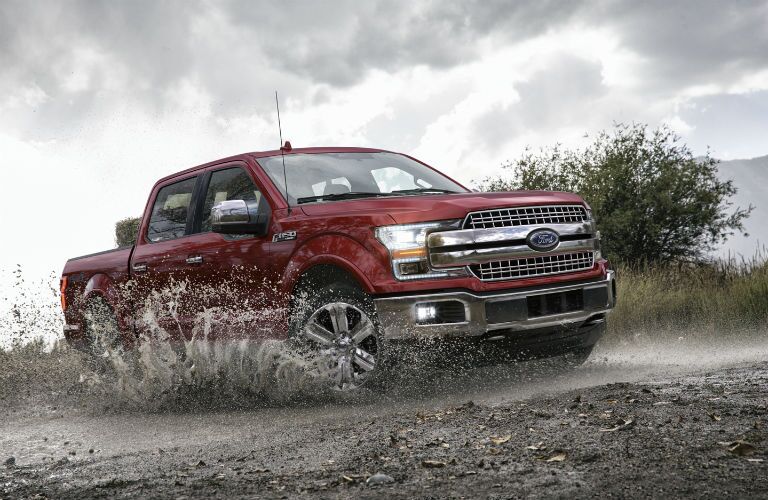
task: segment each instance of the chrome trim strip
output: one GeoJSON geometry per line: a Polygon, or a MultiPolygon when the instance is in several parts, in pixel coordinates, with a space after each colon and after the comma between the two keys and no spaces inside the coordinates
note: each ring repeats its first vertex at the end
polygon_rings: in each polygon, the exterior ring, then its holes
{"type": "Polygon", "coordinates": [[[562,241],[552,251],[542,252],[534,250],[527,245],[519,245],[491,248],[486,248],[441,252],[431,252],[429,256],[431,266],[436,268],[447,267],[453,267],[484,264],[499,261],[535,257],[546,257],[565,253],[586,252],[592,252],[598,249],[598,242],[595,238],[570,241],[562,241]]]}
{"type": "Polygon", "coordinates": [[[482,229],[469,229],[433,232],[428,235],[427,244],[430,249],[451,246],[482,244],[526,239],[531,232],[541,229],[549,229],[555,231],[561,236],[579,235],[580,234],[589,235],[596,233],[596,228],[594,222],[584,222],[582,223],[538,225],[513,226],[482,229]]]}

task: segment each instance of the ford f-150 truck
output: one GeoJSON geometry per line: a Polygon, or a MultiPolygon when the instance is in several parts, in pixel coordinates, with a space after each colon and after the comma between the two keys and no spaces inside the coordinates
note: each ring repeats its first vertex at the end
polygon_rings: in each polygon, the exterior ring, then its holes
{"type": "Polygon", "coordinates": [[[93,310],[106,311],[116,328],[108,343],[126,350],[162,331],[179,340],[203,336],[209,341],[237,338],[295,339],[326,354],[336,367],[332,381],[340,388],[355,388],[375,374],[389,346],[413,341],[424,348],[440,344],[461,345],[461,351],[483,353],[492,345],[512,357],[569,355],[583,361],[605,330],[605,321],[616,300],[614,273],[601,255],[600,237],[589,206],[577,195],[560,192],[528,191],[497,193],[477,193],[408,155],[368,148],[291,148],[288,143],[280,150],[242,154],[185,170],[159,180],[150,193],[134,246],[72,259],[66,263],[60,285],[67,341],[84,349],[96,341],[93,310]],[[150,314],[152,307],[167,313],[150,314]]]}

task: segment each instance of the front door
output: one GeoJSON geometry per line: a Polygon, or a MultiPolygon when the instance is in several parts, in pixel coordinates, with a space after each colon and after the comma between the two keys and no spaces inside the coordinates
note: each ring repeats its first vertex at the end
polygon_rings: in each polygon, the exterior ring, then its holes
{"type": "Polygon", "coordinates": [[[268,236],[238,235],[223,235],[211,231],[211,209],[217,203],[230,200],[243,200],[252,206],[267,202],[246,165],[241,163],[218,166],[210,169],[203,176],[197,210],[198,215],[193,224],[193,234],[186,240],[186,255],[196,270],[189,277],[190,287],[196,298],[196,308],[193,328],[196,338],[261,338],[269,336],[269,320],[272,314],[269,303],[272,294],[268,260],[270,240],[268,236]]]}

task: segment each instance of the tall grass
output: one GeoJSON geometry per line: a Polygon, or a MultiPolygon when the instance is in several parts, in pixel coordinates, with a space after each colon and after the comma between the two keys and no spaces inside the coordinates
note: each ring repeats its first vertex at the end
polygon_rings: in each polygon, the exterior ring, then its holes
{"type": "Polygon", "coordinates": [[[16,343],[12,349],[5,350],[0,345],[0,409],[16,401],[38,397],[42,394],[55,395],[75,389],[84,366],[85,358],[83,354],[68,347],[64,342],[60,341],[51,346],[40,338],[26,343],[16,343]]]}
{"type": "Polygon", "coordinates": [[[732,259],[704,264],[674,264],[649,266],[619,267],[617,271],[618,302],[609,322],[609,336],[615,338],[624,337],[642,332],[648,335],[658,334],[662,335],[679,330],[706,335],[725,335],[737,331],[765,331],[768,326],[768,262],[762,258],[749,261],[737,261],[732,259]]]}

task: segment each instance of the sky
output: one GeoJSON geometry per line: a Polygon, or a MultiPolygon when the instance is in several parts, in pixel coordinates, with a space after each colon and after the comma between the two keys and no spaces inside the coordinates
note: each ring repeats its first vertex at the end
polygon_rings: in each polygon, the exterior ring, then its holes
{"type": "Polygon", "coordinates": [[[295,146],[370,146],[410,153],[468,184],[499,172],[503,164],[518,157],[526,147],[581,144],[588,135],[621,121],[671,125],[698,155],[710,150],[718,159],[750,158],[768,153],[768,3],[752,1],[461,1],[195,1],[1,0],[0,5],[0,166],[4,179],[0,205],[0,272],[4,282],[18,263],[30,278],[60,272],[67,258],[112,247],[115,220],[141,214],[152,184],[161,176],[228,155],[278,147],[274,91],[280,90],[283,134],[295,146]]]}

